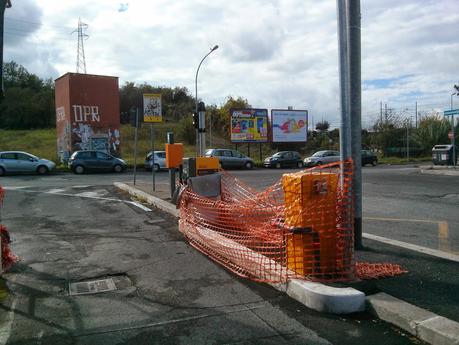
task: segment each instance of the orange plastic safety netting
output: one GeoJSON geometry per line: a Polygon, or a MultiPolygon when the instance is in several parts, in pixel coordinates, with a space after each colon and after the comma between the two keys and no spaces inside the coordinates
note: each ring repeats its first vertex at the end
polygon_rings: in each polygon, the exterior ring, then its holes
{"type": "Polygon", "coordinates": [[[368,278],[393,275],[402,270],[394,264],[393,270],[387,265],[380,266],[358,265],[354,262],[353,213],[351,197],[352,179],[352,162],[343,162],[340,169],[334,164],[283,175],[282,179],[261,193],[225,171],[221,171],[221,190],[219,196],[207,198],[197,194],[187,187],[180,198],[180,230],[194,247],[237,274],[257,281],[272,282],[283,282],[292,278],[299,278],[317,281],[349,281],[357,277],[368,278]]]}

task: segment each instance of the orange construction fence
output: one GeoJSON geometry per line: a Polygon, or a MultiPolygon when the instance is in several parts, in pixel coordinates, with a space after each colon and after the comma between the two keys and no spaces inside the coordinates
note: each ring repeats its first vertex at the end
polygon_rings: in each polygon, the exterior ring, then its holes
{"type": "Polygon", "coordinates": [[[341,162],[342,169],[337,168],[336,163],[289,174],[284,174],[280,181],[263,191],[259,192],[225,171],[221,171],[221,194],[215,197],[204,197],[193,192],[191,188],[187,187],[181,197],[179,206],[180,210],[179,228],[191,245],[238,275],[258,281],[269,282],[284,282],[292,278],[298,278],[316,281],[349,281],[358,278],[376,278],[382,276],[389,276],[403,272],[397,265],[385,264],[358,264],[354,263],[353,212],[353,205],[351,197],[353,168],[351,161],[341,162]]]}

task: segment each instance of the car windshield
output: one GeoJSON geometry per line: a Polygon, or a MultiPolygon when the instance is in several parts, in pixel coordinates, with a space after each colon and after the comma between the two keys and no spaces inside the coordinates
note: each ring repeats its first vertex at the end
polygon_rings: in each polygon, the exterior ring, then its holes
{"type": "Polygon", "coordinates": [[[211,156],[213,151],[213,149],[209,149],[205,152],[205,156],[211,156]]]}
{"type": "Polygon", "coordinates": [[[279,152],[275,154],[274,153],[273,157],[281,157],[283,154],[283,152],[279,152]]]}
{"type": "Polygon", "coordinates": [[[311,156],[315,157],[319,157],[323,156],[323,154],[327,151],[319,151],[315,153],[311,156]]]}

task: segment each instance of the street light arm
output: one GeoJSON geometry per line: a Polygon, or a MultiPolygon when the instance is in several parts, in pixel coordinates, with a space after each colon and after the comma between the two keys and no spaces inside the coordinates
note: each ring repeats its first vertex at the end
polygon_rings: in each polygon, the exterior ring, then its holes
{"type": "Polygon", "coordinates": [[[197,88],[197,84],[198,74],[201,66],[203,62],[211,53],[217,49],[218,49],[218,45],[216,45],[203,57],[199,64],[196,72],[195,81],[195,96],[196,110],[196,114],[198,110],[198,99],[197,88]]]}

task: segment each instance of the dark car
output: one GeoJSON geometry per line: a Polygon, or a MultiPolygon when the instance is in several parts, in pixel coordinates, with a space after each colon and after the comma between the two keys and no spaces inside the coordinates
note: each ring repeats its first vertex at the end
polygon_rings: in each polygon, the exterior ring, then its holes
{"type": "Polygon", "coordinates": [[[267,167],[283,168],[284,167],[292,167],[303,168],[303,162],[301,157],[299,153],[295,151],[282,151],[276,153],[270,157],[266,158],[264,161],[264,166],[267,167]]]}
{"type": "Polygon", "coordinates": [[[229,149],[208,149],[205,153],[205,157],[218,157],[221,167],[225,169],[230,168],[240,168],[253,169],[254,163],[252,159],[243,154],[238,151],[229,149]]]}
{"type": "Polygon", "coordinates": [[[373,164],[371,165],[376,166],[378,162],[378,158],[377,157],[372,151],[368,150],[362,150],[361,153],[362,166],[364,166],[368,164],[373,164]]]}
{"type": "Polygon", "coordinates": [[[81,174],[87,171],[108,171],[121,172],[127,169],[127,163],[123,160],[110,155],[101,151],[85,150],[83,151],[77,151],[72,154],[68,162],[68,166],[70,170],[77,174],[81,174]]]}

